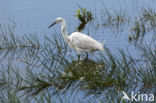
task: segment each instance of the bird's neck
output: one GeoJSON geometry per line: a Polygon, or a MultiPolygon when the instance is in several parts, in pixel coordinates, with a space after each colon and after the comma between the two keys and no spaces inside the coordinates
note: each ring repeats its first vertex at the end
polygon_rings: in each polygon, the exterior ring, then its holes
{"type": "Polygon", "coordinates": [[[68,40],[68,36],[66,28],[66,22],[64,21],[62,22],[61,23],[61,32],[63,36],[63,37],[67,42],[68,40]]]}

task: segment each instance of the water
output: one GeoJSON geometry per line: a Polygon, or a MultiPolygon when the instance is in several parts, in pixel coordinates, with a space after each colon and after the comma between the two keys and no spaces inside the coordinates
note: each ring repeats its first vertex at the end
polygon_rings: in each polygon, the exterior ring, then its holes
{"type": "MultiPolygon", "coordinates": [[[[75,31],[75,29],[79,24],[79,22],[74,16],[76,10],[79,9],[78,5],[92,11],[93,12],[93,16],[96,15],[98,16],[94,18],[99,20],[101,25],[101,18],[103,18],[98,15],[101,15],[101,10],[107,8],[110,12],[114,10],[114,9],[118,11],[126,11],[126,14],[133,18],[132,22],[136,16],[136,15],[140,10],[139,8],[143,7],[147,7],[149,6],[155,10],[155,6],[156,2],[155,0],[141,0],[143,1],[137,0],[117,0],[119,1],[113,0],[95,0],[97,1],[91,0],[70,0],[66,1],[58,0],[53,1],[51,0],[26,0],[28,1],[20,0],[0,0],[0,22],[4,27],[7,24],[11,25],[14,31],[15,35],[19,36],[26,35],[32,35],[36,34],[42,42],[44,42],[42,38],[44,34],[52,38],[54,32],[57,31],[58,34],[60,34],[60,27],[61,26],[57,25],[51,29],[48,29],[48,26],[58,17],[62,17],[66,20],[67,24],[68,33],[70,34],[75,31]]],[[[104,40],[106,45],[113,53],[118,54],[118,49],[124,49],[124,51],[128,50],[134,57],[137,57],[137,51],[133,46],[129,44],[128,40],[128,36],[130,35],[129,29],[131,28],[129,26],[125,26],[125,30],[121,32],[113,32],[113,29],[108,27],[100,27],[96,30],[93,25],[95,24],[91,24],[86,26],[86,28],[81,32],[88,34],[89,31],[90,36],[101,42],[104,40]]],[[[77,101],[79,99],[81,100],[85,94],[84,94],[83,90],[83,86],[82,90],[77,93],[74,92],[75,89],[70,89],[67,93],[66,98],[71,98],[72,93],[76,93],[72,96],[73,101],[77,101]],[[77,96],[76,100],[74,100],[75,96],[76,94],[77,96]]],[[[24,69],[20,70],[19,70],[23,75],[25,71],[25,67],[25,66],[19,63],[19,59],[13,63],[21,68],[23,67],[24,69]]],[[[145,38],[146,42],[151,42],[149,41],[151,37],[151,36],[146,36],[145,38]]],[[[97,102],[104,99],[102,96],[99,96],[99,100],[94,100],[97,102]]],[[[88,98],[91,99],[93,95],[90,95],[86,100],[86,102],[88,98]]],[[[76,52],[72,52],[74,57],[75,55],[76,57],[76,52]]],[[[103,95],[107,94],[107,90],[101,95],[103,95]]],[[[6,65],[4,60],[1,64],[6,65]]],[[[92,92],[94,94],[94,90],[92,91],[92,90],[88,92],[92,92]]],[[[70,50],[68,54],[72,54],[70,50]]],[[[59,98],[57,98],[57,103],[59,100],[59,98]]],[[[69,63],[72,65],[73,61],[72,63],[69,63]]],[[[63,94],[60,96],[64,96],[63,94]]],[[[50,58],[52,57],[47,56],[50,58]]],[[[77,82],[75,85],[78,84],[77,82]]],[[[114,92],[117,94],[119,93],[114,92]]],[[[51,89],[48,90],[51,91],[51,89]]]]}
{"type": "MultiPolygon", "coordinates": [[[[146,0],[140,1],[128,0],[123,2],[122,0],[118,1],[114,0],[107,0],[103,1],[99,0],[93,1],[95,0],[85,0],[87,1],[79,0],[70,0],[67,2],[63,2],[60,0],[53,2],[55,1],[47,0],[46,1],[40,0],[32,0],[24,1],[18,0],[14,1],[10,0],[1,0],[0,3],[0,23],[6,25],[4,24],[9,24],[15,27],[15,34],[18,35],[22,35],[32,33],[37,33],[41,35],[45,33],[50,36],[51,32],[47,27],[54,21],[56,17],[64,17],[67,22],[68,29],[69,33],[73,32],[78,24],[77,22],[78,22],[74,17],[75,11],[79,8],[78,4],[82,7],[87,7],[88,10],[92,10],[94,15],[95,10],[98,16],[99,14],[104,7],[110,10],[110,11],[114,9],[113,7],[115,7],[115,9],[119,10],[122,8],[126,10],[127,14],[133,16],[140,6],[149,5],[153,7],[154,8],[155,1],[151,0],[146,0]],[[74,23],[69,23],[72,22],[74,23]]],[[[121,38],[117,39],[115,38],[114,33],[111,32],[106,30],[104,33],[98,32],[100,33],[95,34],[91,27],[90,32],[91,35],[98,40],[99,38],[101,42],[102,41],[105,40],[105,44],[113,46],[121,47],[126,44],[125,39],[127,39],[127,35],[122,37],[122,41],[121,38]],[[110,42],[110,41],[114,41],[115,42],[110,42]]],[[[57,31],[60,31],[58,26],[57,31]]],[[[85,30],[82,32],[87,33],[85,30]]]]}

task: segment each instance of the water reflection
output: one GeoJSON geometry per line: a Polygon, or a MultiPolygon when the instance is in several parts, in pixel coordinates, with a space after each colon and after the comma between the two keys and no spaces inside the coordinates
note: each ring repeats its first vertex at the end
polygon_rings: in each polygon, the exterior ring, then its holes
{"type": "MultiPolygon", "coordinates": [[[[126,23],[130,22],[133,24],[129,33],[123,27],[122,29],[126,31],[125,34],[128,34],[131,33],[131,42],[135,44],[134,48],[137,49],[135,53],[133,49],[129,48],[130,52],[133,55],[128,55],[128,52],[124,50],[120,50],[112,54],[111,51],[106,50],[104,54],[100,55],[99,60],[95,58],[91,60],[85,61],[84,60],[78,61],[72,60],[76,57],[75,53],[73,58],[68,56],[67,55],[68,48],[59,34],[54,33],[47,37],[45,36],[44,40],[37,39],[38,35],[34,37],[25,36],[17,38],[12,31],[8,33],[6,28],[1,28],[0,35],[0,52],[2,57],[6,58],[6,61],[0,63],[4,64],[0,68],[0,100],[5,101],[9,99],[12,100],[18,100],[18,93],[21,92],[28,95],[29,93],[44,101],[43,98],[48,98],[47,101],[51,99],[55,93],[60,96],[61,92],[65,93],[68,91],[72,91],[72,94],[76,90],[86,93],[87,90],[88,98],[92,93],[94,97],[98,93],[103,99],[104,103],[111,102],[120,102],[122,93],[121,91],[123,90],[128,93],[130,91],[152,93],[156,94],[156,87],[155,89],[156,81],[156,64],[155,59],[156,57],[155,48],[152,46],[141,44],[137,44],[137,40],[135,43],[133,40],[142,39],[142,37],[147,40],[150,34],[152,34],[151,38],[153,39],[151,44],[155,47],[155,43],[156,13],[152,10],[148,9],[143,11],[138,18],[131,22],[130,18],[127,22],[127,18],[126,14],[122,15],[118,14],[118,13],[112,17],[111,13],[102,16],[103,20],[101,18],[100,22],[106,23],[102,29],[106,30],[106,27],[110,27],[116,29],[126,23]],[[18,58],[22,58],[22,65],[20,69],[15,69],[20,65],[16,62],[12,62],[17,60],[16,55],[18,58]],[[25,78],[23,78],[22,69],[25,69],[26,74],[25,78]],[[8,60],[11,60],[10,64],[6,65],[8,60]],[[137,57],[132,57],[137,53],[137,57]],[[12,95],[11,99],[10,99],[9,95],[12,95]],[[42,93],[46,95],[41,96],[42,93]],[[54,35],[58,35],[55,38],[54,35]],[[49,96],[50,92],[52,95],[49,96]],[[14,57],[11,62],[12,57],[14,57]]],[[[113,35],[108,34],[109,38],[103,35],[95,35],[99,41],[100,36],[105,38],[110,42],[105,44],[107,45],[111,44],[116,40],[124,44],[122,37],[120,40],[113,38],[113,35]]],[[[117,41],[113,43],[116,45],[112,48],[117,48],[117,41]]],[[[91,100],[97,100],[96,96],[91,100]]],[[[92,26],[91,29],[95,29],[95,26],[92,26]]],[[[21,98],[26,98],[21,95],[19,94],[21,98]]],[[[76,97],[75,102],[80,98],[76,97]]],[[[67,98],[70,102],[73,101],[69,98],[67,98]]],[[[82,96],[82,93],[77,94],[82,96]]],[[[27,98],[31,101],[32,102],[31,98],[27,98]]],[[[126,39],[127,36],[128,35],[124,35],[126,39]]],[[[118,47],[122,48],[120,44],[118,47]]],[[[47,24],[45,27],[47,28],[47,24]]]]}
{"type": "Polygon", "coordinates": [[[80,60],[78,61],[72,61],[64,70],[61,74],[59,78],[60,79],[62,79],[59,81],[62,81],[61,84],[59,84],[58,88],[62,90],[63,89],[66,87],[67,89],[70,85],[71,87],[72,82],[77,82],[77,83],[80,87],[81,89],[95,89],[93,88],[94,86],[91,87],[91,84],[89,84],[90,81],[94,81],[95,79],[98,80],[98,78],[102,78],[102,68],[104,68],[105,64],[103,62],[99,63],[91,60],[86,61],[84,60],[80,60]],[[88,83],[85,85],[81,85],[82,82],[85,83],[83,82],[88,83]],[[86,86],[88,85],[88,88],[86,86]]]}

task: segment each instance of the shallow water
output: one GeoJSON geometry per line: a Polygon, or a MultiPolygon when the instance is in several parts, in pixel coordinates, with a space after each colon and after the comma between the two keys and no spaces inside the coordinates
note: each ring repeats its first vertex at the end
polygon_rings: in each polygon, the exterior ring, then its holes
{"type": "MultiPolygon", "coordinates": [[[[130,45],[128,41],[128,37],[131,33],[129,31],[130,27],[126,25],[123,31],[119,32],[115,32],[115,28],[107,27],[103,27],[101,21],[100,21],[102,17],[98,16],[101,15],[101,11],[107,8],[110,12],[114,10],[121,11],[126,11],[126,14],[133,18],[132,21],[135,21],[135,18],[141,7],[146,7],[150,6],[151,8],[155,10],[156,0],[125,0],[99,0],[93,1],[95,0],[70,0],[66,1],[56,0],[55,1],[49,0],[44,1],[42,0],[29,0],[25,1],[17,0],[11,1],[13,0],[0,0],[0,22],[4,27],[7,24],[11,25],[15,34],[19,37],[25,35],[32,35],[36,34],[41,42],[43,42],[43,36],[46,35],[53,38],[56,31],[60,36],[60,26],[58,25],[54,26],[52,29],[48,29],[48,27],[55,19],[57,17],[61,16],[66,20],[67,24],[68,33],[70,34],[76,30],[75,28],[79,25],[79,21],[74,16],[76,10],[79,9],[78,5],[92,11],[93,12],[93,16],[96,15],[95,19],[99,20],[100,27],[97,29],[95,29],[96,21],[92,23],[87,25],[85,29],[81,32],[88,34],[92,37],[101,42],[105,41],[104,42],[107,47],[115,54],[118,54],[118,50],[123,49],[126,53],[127,49],[131,55],[135,57],[138,57],[137,51],[134,46],[130,45]]],[[[63,100],[70,98],[72,99],[69,101],[76,101],[81,100],[85,102],[89,99],[94,101],[94,94],[99,94],[100,90],[95,92],[93,88],[93,90],[83,89],[88,87],[89,81],[88,84],[83,82],[78,90],[71,87],[67,92],[66,95],[62,94],[59,95],[64,97],[63,100]],[[83,91],[87,91],[90,95],[84,99],[84,95],[86,95],[83,91]]],[[[97,96],[98,99],[95,99],[96,102],[103,101],[108,101],[103,95],[110,93],[111,94],[106,96],[111,96],[118,95],[120,98],[120,94],[113,88],[108,90],[107,86],[105,90],[100,96],[97,96]]],[[[18,71],[23,72],[22,75],[27,75],[23,73],[26,72],[24,65],[23,65],[18,62],[22,59],[15,59],[12,63],[23,69],[18,71]]],[[[73,65],[73,67],[77,65],[81,68],[81,62],[77,62],[75,57],[74,60],[69,63],[69,65],[73,65]]],[[[76,52],[69,50],[67,53],[67,55],[77,56],[76,52]]],[[[148,35],[145,38],[144,42],[149,43],[152,37],[148,35]]],[[[6,60],[1,60],[3,65],[7,64],[8,61],[6,57],[6,60]]],[[[42,69],[36,69],[31,68],[36,72],[40,72],[42,69]]],[[[53,92],[53,88],[49,89],[50,93],[53,92]]],[[[55,101],[60,102],[58,97],[55,101]]],[[[97,51],[94,54],[99,56],[97,51]]],[[[76,81],[75,85],[80,83],[76,81]]],[[[65,69],[69,69],[68,65],[65,69]]],[[[138,88],[142,87],[139,84],[138,88]]],[[[4,68],[1,65],[0,68],[4,68]]],[[[95,66],[97,65],[95,62],[95,66]]],[[[63,82],[62,85],[65,83],[63,82]]],[[[83,65],[83,60],[82,63],[83,65]]],[[[66,85],[66,80],[65,82],[66,85]]],[[[136,90],[137,92],[137,87],[136,90]]]]}
{"type": "MultiPolygon", "coordinates": [[[[2,25],[9,24],[16,29],[14,31],[16,35],[23,35],[31,33],[37,33],[37,35],[43,35],[43,33],[50,36],[52,31],[47,28],[55,19],[55,18],[60,16],[64,18],[67,22],[67,27],[69,34],[73,32],[78,25],[78,19],[77,21],[74,17],[75,11],[79,8],[78,4],[82,7],[86,7],[87,9],[92,11],[94,16],[95,10],[97,15],[99,15],[101,11],[101,9],[107,8],[111,11],[114,9],[119,10],[126,11],[127,14],[133,17],[138,10],[139,7],[146,6],[150,5],[152,8],[156,8],[155,7],[156,2],[152,0],[141,0],[143,1],[135,0],[126,0],[128,1],[119,0],[118,2],[115,0],[107,0],[103,1],[99,0],[93,1],[95,0],[84,0],[86,1],[80,0],[70,0],[67,2],[63,2],[59,0],[57,1],[46,0],[46,1],[41,0],[35,1],[37,0],[30,0],[26,1],[16,0],[15,1],[9,0],[1,0],[0,3],[0,22],[2,25]]],[[[110,32],[113,31],[106,28],[103,28],[95,32],[93,31],[96,31],[91,29],[93,28],[88,27],[91,35],[93,37],[97,40],[102,41],[104,40],[106,45],[111,47],[114,48],[123,47],[128,44],[126,39],[129,34],[127,31],[120,33],[119,37],[117,39],[114,32],[110,32]]],[[[60,32],[60,28],[59,26],[55,26],[56,31],[60,32]]],[[[83,33],[87,33],[89,31],[84,29],[83,33]]],[[[96,17],[100,18],[99,16],[96,17]]]]}

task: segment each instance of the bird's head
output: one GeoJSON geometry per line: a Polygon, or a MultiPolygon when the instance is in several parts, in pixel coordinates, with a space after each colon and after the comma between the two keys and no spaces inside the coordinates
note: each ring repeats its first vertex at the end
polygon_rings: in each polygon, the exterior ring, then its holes
{"type": "Polygon", "coordinates": [[[59,17],[57,18],[56,18],[55,22],[51,24],[48,28],[52,27],[54,25],[60,23],[64,21],[64,19],[60,17],[59,17]]]}

